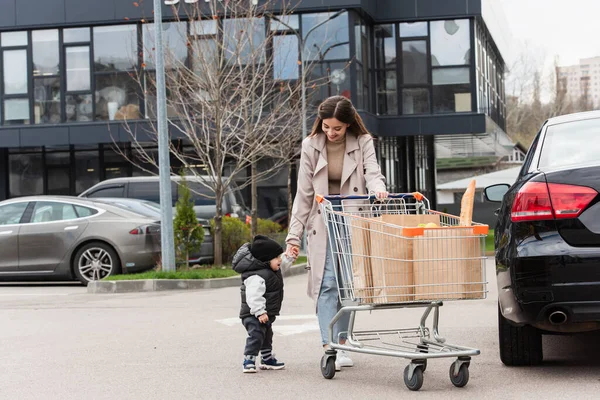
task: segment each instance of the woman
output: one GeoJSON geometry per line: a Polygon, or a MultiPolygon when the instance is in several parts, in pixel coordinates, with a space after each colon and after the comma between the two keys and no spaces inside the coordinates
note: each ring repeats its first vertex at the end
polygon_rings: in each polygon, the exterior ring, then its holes
{"type": "MultiPolygon", "coordinates": [[[[298,180],[298,188],[293,207],[287,240],[287,255],[297,256],[304,230],[307,234],[309,275],[308,294],[316,303],[322,343],[325,348],[328,343],[328,326],[340,307],[335,271],[336,265],[330,254],[327,228],[315,198],[315,194],[330,195],[354,195],[374,192],[379,199],[387,197],[385,181],[377,161],[372,137],[367,130],[361,118],[349,100],[341,96],[335,96],[325,100],[318,108],[318,115],[309,137],[303,141],[298,180]]],[[[345,313],[334,327],[334,338],[340,337],[340,343],[344,344],[349,322],[349,314],[345,313]]],[[[336,369],[345,366],[352,366],[353,362],[344,351],[338,351],[336,359],[336,369]]]]}

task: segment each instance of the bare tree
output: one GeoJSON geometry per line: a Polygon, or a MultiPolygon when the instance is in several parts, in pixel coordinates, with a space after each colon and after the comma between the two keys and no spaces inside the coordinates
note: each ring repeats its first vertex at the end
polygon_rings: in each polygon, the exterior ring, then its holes
{"type": "MultiPolygon", "coordinates": [[[[288,57],[299,60],[296,48],[288,54],[275,54],[277,39],[276,31],[267,28],[268,19],[263,16],[277,2],[279,15],[289,15],[292,11],[281,7],[281,0],[263,1],[259,7],[248,1],[241,2],[210,0],[209,4],[200,3],[188,4],[189,35],[183,31],[188,48],[187,57],[183,57],[174,50],[165,53],[166,63],[171,66],[166,73],[168,97],[167,101],[170,131],[181,138],[186,147],[177,146],[173,141],[169,150],[188,175],[204,176],[199,182],[208,189],[216,204],[214,237],[215,245],[215,264],[222,264],[222,237],[223,200],[229,187],[240,174],[250,168],[252,177],[244,182],[237,182],[239,189],[251,186],[253,229],[255,233],[258,207],[257,183],[271,176],[285,166],[289,167],[290,161],[298,151],[301,138],[300,85],[294,80],[286,80],[279,68],[287,68],[281,62],[288,57]],[[258,168],[259,161],[270,159],[268,168],[258,168]]],[[[142,168],[144,164],[156,165],[157,161],[145,149],[134,128],[128,126],[136,156],[130,161],[142,168]]],[[[147,95],[156,91],[153,73],[141,72],[139,81],[147,95]]],[[[150,118],[150,137],[157,138],[157,128],[150,118]]],[[[300,73],[309,74],[308,68],[300,73]]],[[[320,85],[323,81],[310,84],[320,85]]]]}

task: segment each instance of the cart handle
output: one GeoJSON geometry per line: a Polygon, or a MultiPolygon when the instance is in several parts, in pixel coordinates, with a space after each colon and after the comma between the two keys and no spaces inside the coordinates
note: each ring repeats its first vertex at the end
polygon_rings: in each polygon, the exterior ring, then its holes
{"type": "MultiPolygon", "coordinates": [[[[377,198],[376,197],[375,193],[370,195],[350,195],[346,196],[342,195],[334,195],[328,196],[320,195],[316,195],[316,201],[320,204],[325,200],[331,201],[332,200],[369,200],[377,198]]],[[[414,192],[412,193],[404,193],[388,194],[387,198],[396,199],[400,199],[408,197],[414,197],[417,201],[421,201],[425,198],[424,195],[419,192],[414,192]]]]}

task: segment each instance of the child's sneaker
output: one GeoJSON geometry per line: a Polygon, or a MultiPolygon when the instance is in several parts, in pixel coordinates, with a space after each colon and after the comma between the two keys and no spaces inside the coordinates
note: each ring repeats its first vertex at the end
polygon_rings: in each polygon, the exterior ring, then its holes
{"type": "Polygon", "coordinates": [[[253,360],[245,359],[243,365],[243,373],[256,373],[256,368],[255,361],[253,360]]]}
{"type": "Polygon", "coordinates": [[[264,357],[261,361],[260,369],[265,370],[279,370],[284,369],[285,365],[283,362],[279,362],[273,357],[271,357],[265,361],[264,357]]]}

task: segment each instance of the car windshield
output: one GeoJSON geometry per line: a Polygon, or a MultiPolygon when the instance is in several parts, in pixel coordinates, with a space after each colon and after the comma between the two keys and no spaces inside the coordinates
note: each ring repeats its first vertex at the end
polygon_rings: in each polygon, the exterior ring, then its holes
{"type": "Polygon", "coordinates": [[[539,168],[546,169],[554,169],[596,163],[600,163],[600,159],[598,155],[600,151],[600,144],[593,145],[600,142],[596,140],[600,133],[600,119],[590,119],[588,120],[578,121],[549,126],[542,147],[539,168]]]}

